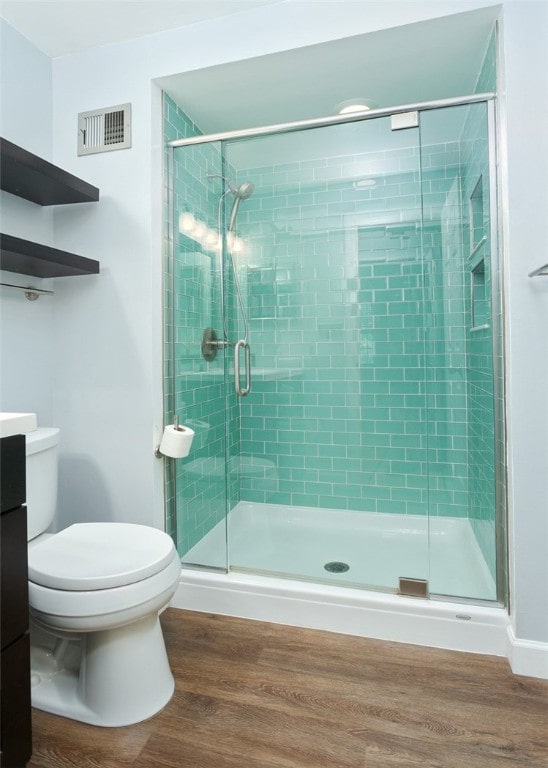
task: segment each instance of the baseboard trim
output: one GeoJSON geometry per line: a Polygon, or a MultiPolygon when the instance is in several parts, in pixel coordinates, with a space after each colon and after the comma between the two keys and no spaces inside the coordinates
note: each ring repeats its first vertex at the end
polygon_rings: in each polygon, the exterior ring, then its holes
{"type": "Polygon", "coordinates": [[[511,668],[514,674],[522,675],[544,679],[548,679],[548,643],[520,639],[516,638],[512,627],[508,626],[507,630],[508,640],[508,650],[507,654],[511,668]]]}

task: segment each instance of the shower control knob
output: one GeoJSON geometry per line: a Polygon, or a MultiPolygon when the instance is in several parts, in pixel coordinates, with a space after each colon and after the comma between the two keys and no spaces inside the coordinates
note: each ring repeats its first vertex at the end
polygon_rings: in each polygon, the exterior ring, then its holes
{"type": "Polygon", "coordinates": [[[215,359],[218,350],[226,348],[229,346],[229,341],[222,339],[218,339],[215,329],[209,327],[204,330],[201,342],[201,352],[204,359],[209,362],[215,359]]]}

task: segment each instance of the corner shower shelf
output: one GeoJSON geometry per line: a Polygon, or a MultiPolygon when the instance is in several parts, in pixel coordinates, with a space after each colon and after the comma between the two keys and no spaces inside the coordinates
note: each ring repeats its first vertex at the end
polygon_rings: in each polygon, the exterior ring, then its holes
{"type": "MultiPolygon", "coordinates": [[[[20,197],[42,206],[99,201],[99,189],[5,139],[0,138],[0,188],[9,193],[20,197]]],[[[0,269],[21,274],[44,278],[92,274],[99,273],[99,262],[88,258],[6,234],[0,234],[0,269]]]]}

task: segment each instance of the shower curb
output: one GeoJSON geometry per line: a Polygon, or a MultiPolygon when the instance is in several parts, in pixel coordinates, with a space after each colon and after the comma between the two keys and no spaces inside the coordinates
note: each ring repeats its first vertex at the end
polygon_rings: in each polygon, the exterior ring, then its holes
{"type": "Polygon", "coordinates": [[[428,600],[325,585],[311,584],[239,573],[213,573],[190,569],[183,569],[180,583],[171,604],[175,608],[218,614],[391,641],[402,642],[459,651],[509,657],[509,618],[505,609],[437,600],[428,600]]]}

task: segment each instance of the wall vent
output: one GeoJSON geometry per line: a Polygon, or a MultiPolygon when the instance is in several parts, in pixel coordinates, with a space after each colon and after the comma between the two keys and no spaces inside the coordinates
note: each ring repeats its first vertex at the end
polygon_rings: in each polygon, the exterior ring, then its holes
{"type": "Polygon", "coordinates": [[[79,113],[78,118],[78,155],[82,155],[124,149],[131,147],[131,104],[123,104],[118,106],[79,113]]]}

